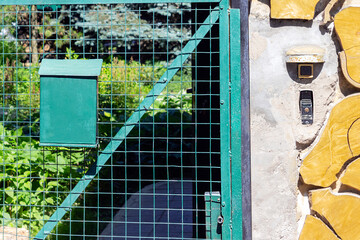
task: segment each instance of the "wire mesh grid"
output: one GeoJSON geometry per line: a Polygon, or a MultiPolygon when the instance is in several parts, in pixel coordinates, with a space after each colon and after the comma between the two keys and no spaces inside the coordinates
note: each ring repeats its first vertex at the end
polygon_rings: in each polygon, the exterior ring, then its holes
{"type": "Polygon", "coordinates": [[[211,24],[202,22],[213,12],[217,12],[213,5],[183,3],[151,4],[1,6],[0,15],[1,29],[0,58],[1,70],[0,113],[0,216],[1,226],[0,239],[33,239],[43,228],[51,216],[56,215],[62,203],[92,166],[97,165],[99,172],[70,207],[65,209],[66,214],[57,220],[54,228],[44,234],[49,239],[205,239],[205,192],[220,191],[219,74],[219,56],[218,21],[211,24]],[[98,147],[92,148],[39,147],[40,113],[40,77],[38,72],[42,59],[104,59],[102,70],[98,80],[98,109],[97,133],[98,147]],[[120,130],[127,127],[126,121],[140,112],[138,106],[146,99],[151,99],[151,107],[143,107],[139,123],[133,125],[129,133],[103,165],[97,162],[120,130]],[[160,80],[167,85],[160,94],[147,96],[160,80]],[[194,39],[193,35],[202,27],[208,25],[205,37],[194,39]],[[195,50],[184,55],[185,47],[191,40],[195,41],[195,50]],[[173,67],[176,57],[181,58],[182,66],[173,67]],[[171,69],[177,70],[174,76],[168,76],[171,69]]]}

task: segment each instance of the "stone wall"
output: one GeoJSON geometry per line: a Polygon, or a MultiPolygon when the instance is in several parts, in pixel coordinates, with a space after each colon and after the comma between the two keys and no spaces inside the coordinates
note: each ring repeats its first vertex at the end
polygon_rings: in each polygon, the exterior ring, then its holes
{"type": "Polygon", "coordinates": [[[305,185],[299,178],[299,169],[304,158],[318,142],[332,108],[345,97],[358,91],[345,80],[341,71],[338,59],[338,53],[341,49],[332,25],[327,29],[321,26],[325,4],[329,1],[321,1],[317,4],[314,20],[302,20],[270,19],[270,4],[268,0],[251,0],[250,18],[250,64],[251,98],[252,176],[253,228],[253,240],[274,240],[278,239],[291,240],[298,239],[307,214],[311,214],[308,196],[308,190],[317,187],[305,185]],[[297,68],[290,64],[286,64],[286,51],[295,46],[305,44],[318,45],[326,50],[324,64],[315,64],[314,70],[316,78],[310,80],[297,80],[297,68]],[[314,123],[310,125],[301,125],[299,106],[299,95],[301,90],[312,90],[314,94],[314,123]]]}

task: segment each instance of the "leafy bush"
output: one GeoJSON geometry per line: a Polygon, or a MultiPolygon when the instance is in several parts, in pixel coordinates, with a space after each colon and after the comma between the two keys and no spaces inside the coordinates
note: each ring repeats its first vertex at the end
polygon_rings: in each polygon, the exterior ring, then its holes
{"type": "MultiPolygon", "coordinates": [[[[163,62],[157,62],[153,65],[149,62],[142,64],[136,61],[130,61],[126,63],[125,60],[114,58],[109,64],[104,62],[102,72],[99,78],[99,91],[100,97],[99,102],[101,107],[110,107],[111,103],[108,96],[113,95],[112,108],[125,108],[125,102],[127,108],[132,109],[138,107],[140,95],[140,102],[144,96],[150,91],[153,86],[160,78],[166,70],[166,64],[163,62]]],[[[7,65],[0,69],[0,76],[4,76],[0,85],[0,93],[5,93],[0,95],[0,101],[5,103],[3,107],[16,107],[39,108],[40,102],[40,77],[38,73],[39,66],[34,65],[30,68],[13,68],[7,65]]],[[[172,93],[176,93],[191,86],[191,74],[190,70],[185,68],[182,74],[179,72],[169,84],[167,92],[172,93]]],[[[67,53],[68,58],[77,59],[79,56],[75,54],[67,53]]],[[[27,115],[29,112],[25,112],[27,115]]]]}
{"type": "Polygon", "coordinates": [[[2,149],[0,157],[0,185],[1,187],[0,202],[7,205],[2,204],[0,211],[0,223],[6,225],[20,227],[24,226],[30,229],[33,235],[45,224],[42,220],[47,220],[56,209],[53,205],[59,204],[63,201],[70,189],[70,182],[67,178],[77,179],[82,176],[77,169],[82,167],[81,164],[84,158],[84,152],[70,151],[65,148],[50,148],[44,149],[39,146],[39,142],[23,135],[21,128],[14,130],[9,130],[0,125],[0,148],[2,149]]]}
{"type": "Polygon", "coordinates": [[[38,67],[28,68],[8,68],[6,65],[6,68],[0,68],[0,76],[4,76],[0,85],[0,102],[3,103],[4,111],[0,111],[0,117],[5,121],[26,121],[31,117],[33,121],[37,119],[39,114],[40,100],[40,78],[38,74],[38,67]]]}
{"type": "MultiPolygon", "coordinates": [[[[40,101],[40,78],[38,72],[38,66],[33,64],[31,68],[15,68],[5,65],[0,71],[0,75],[6,76],[0,85],[0,101],[4,104],[4,111],[0,111],[0,116],[5,123],[12,121],[17,124],[0,125],[0,146],[1,150],[0,161],[0,202],[2,203],[0,211],[0,224],[28,228],[32,235],[36,234],[47,220],[56,210],[56,206],[60,204],[70,190],[70,176],[73,184],[84,174],[85,168],[81,172],[85,158],[96,159],[96,153],[93,158],[81,151],[76,151],[65,148],[44,148],[39,146],[39,142],[33,137],[38,135],[38,124],[40,101]],[[21,128],[18,123],[22,121],[30,121],[32,125],[21,128]]],[[[104,62],[102,72],[99,78],[99,122],[119,122],[115,131],[110,124],[99,124],[99,131],[102,136],[109,136],[121,127],[121,123],[125,121],[144,98],[164,73],[167,67],[165,62],[147,63],[142,64],[136,61],[127,61],[114,58],[108,63],[104,62]]],[[[186,93],[185,89],[191,86],[191,73],[190,68],[185,68],[177,74],[162,94],[155,102],[153,106],[155,115],[150,110],[143,120],[159,122],[165,121],[178,122],[191,120],[191,113],[192,95],[186,93]],[[165,113],[166,108],[172,109],[170,113],[165,113]]],[[[142,129],[142,134],[154,131],[158,132],[167,132],[166,125],[156,124],[159,129],[142,129]]],[[[85,216],[83,210],[79,208],[72,212],[72,218],[85,216]]],[[[68,49],[66,58],[71,59],[80,58],[74,52],[68,49]]],[[[63,222],[58,226],[66,230],[69,224],[63,222]]],[[[98,191],[97,186],[89,186],[87,190],[98,191]]],[[[139,129],[134,129],[133,136],[138,136],[139,129]]],[[[88,210],[86,214],[96,214],[88,210]]],[[[78,200],[78,207],[83,204],[78,200]]],[[[174,130],[173,134],[181,134],[174,130]]],[[[177,125],[177,130],[182,129],[177,125]]]]}
{"type": "Polygon", "coordinates": [[[16,54],[22,52],[22,47],[18,42],[11,40],[4,40],[0,42],[0,65],[5,65],[13,67],[17,64],[15,63],[18,62],[21,60],[22,60],[21,55],[16,54]]]}
{"type": "Polygon", "coordinates": [[[187,92],[185,91],[180,91],[179,93],[174,95],[175,94],[163,95],[158,97],[153,105],[154,109],[161,109],[162,111],[166,111],[166,109],[176,110],[180,110],[181,113],[185,112],[190,113],[191,113],[192,107],[192,94],[185,93],[187,92]]]}
{"type": "MultiPolygon", "coordinates": [[[[141,100],[151,89],[150,84],[144,84],[148,81],[154,81],[154,77],[148,79],[144,79],[147,75],[147,71],[153,71],[146,65],[142,65],[138,62],[132,61],[126,64],[125,61],[114,58],[112,63],[104,63],[103,66],[102,72],[99,78],[99,93],[100,97],[99,102],[101,107],[108,108],[112,107],[113,108],[122,109],[126,108],[131,109],[136,108],[139,103],[139,95],[141,100]]],[[[164,70],[158,68],[154,69],[155,77],[161,76],[161,75],[164,70]]]]}

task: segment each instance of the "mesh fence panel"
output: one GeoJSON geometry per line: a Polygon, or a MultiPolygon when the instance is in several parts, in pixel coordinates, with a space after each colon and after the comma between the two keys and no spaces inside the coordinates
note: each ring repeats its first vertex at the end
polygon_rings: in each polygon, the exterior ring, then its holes
{"type": "MultiPolygon", "coordinates": [[[[2,6],[0,13],[1,30],[0,35],[0,74],[1,78],[0,93],[0,219],[2,227],[0,239],[32,239],[44,226],[92,165],[96,164],[99,156],[106,154],[105,149],[130,117],[138,113],[137,108],[162,77],[166,77],[176,57],[182,56],[183,50],[211,12],[216,11],[213,5],[198,5],[187,3],[156,3],[150,4],[138,4],[2,6]],[[102,72],[98,79],[97,139],[99,145],[95,148],[39,147],[40,124],[40,77],[38,72],[42,59],[103,59],[102,72]]],[[[67,211],[45,239],[205,239],[205,211],[204,192],[220,191],[219,68],[219,54],[218,21],[209,30],[204,38],[195,39],[197,47],[179,68],[175,75],[159,95],[151,95],[154,102],[151,107],[142,109],[145,113],[105,164],[99,166],[101,170],[67,211]]]]}

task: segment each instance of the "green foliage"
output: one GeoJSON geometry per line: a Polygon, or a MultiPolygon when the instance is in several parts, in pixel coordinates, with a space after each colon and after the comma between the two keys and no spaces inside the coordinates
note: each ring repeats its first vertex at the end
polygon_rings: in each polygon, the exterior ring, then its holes
{"type": "MultiPolygon", "coordinates": [[[[0,101],[3,105],[5,107],[3,119],[6,121],[14,121],[17,119],[26,120],[34,114],[38,113],[38,109],[40,105],[40,78],[38,74],[38,67],[34,65],[32,68],[12,68],[6,65],[5,68],[0,68],[0,74],[1,78],[0,87],[0,101]],[[17,108],[22,108],[22,111],[17,111],[17,108]]],[[[0,114],[3,114],[2,110],[0,114]]]]}
{"type": "Polygon", "coordinates": [[[136,61],[131,61],[127,63],[125,61],[114,58],[112,63],[104,63],[102,72],[99,78],[99,93],[101,98],[100,103],[101,106],[107,108],[113,107],[114,108],[127,108],[130,110],[136,108],[142,100],[151,89],[154,82],[155,82],[161,77],[165,70],[159,63],[153,66],[146,64],[141,64],[136,61]]]}
{"type": "Polygon", "coordinates": [[[3,149],[0,158],[0,185],[2,190],[0,194],[0,202],[5,203],[0,210],[0,222],[5,225],[30,228],[33,235],[41,228],[44,223],[42,219],[47,220],[56,209],[50,206],[59,204],[63,201],[70,189],[70,184],[66,177],[70,177],[75,180],[81,176],[76,169],[80,167],[84,157],[84,153],[80,152],[70,151],[65,148],[50,148],[44,149],[39,146],[39,142],[23,135],[21,128],[14,130],[9,130],[0,125],[0,148],[3,149]],[[15,224],[14,219],[17,220],[15,224]]]}
{"type": "MultiPolygon", "coordinates": [[[[103,56],[107,56],[113,53],[125,51],[132,52],[139,51],[144,52],[168,52],[172,54],[153,55],[158,60],[164,60],[175,57],[173,53],[180,51],[182,46],[191,36],[190,12],[191,5],[187,3],[176,3],[170,4],[155,3],[151,4],[137,4],[71,5],[63,5],[61,11],[57,12],[45,10],[36,13],[37,17],[30,18],[29,6],[6,6],[0,7],[0,22],[3,27],[0,34],[6,33],[7,39],[14,40],[14,35],[19,39],[27,39],[30,34],[27,25],[31,24],[35,25],[37,43],[38,53],[59,53],[61,59],[66,53],[66,48],[74,49],[78,53],[99,53],[103,56]]],[[[141,61],[151,59],[152,55],[143,55],[141,61]]],[[[29,43],[22,42],[24,48],[31,51],[29,43]]],[[[137,54],[129,53],[128,56],[137,57],[137,54]]]]}
{"type": "Polygon", "coordinates": [[[23,60],[23,56],[19,53],[23,53],[23,48],[20,41],[14,37],[16,35],[16,31],[18,22],[16,17],[17,15],[17,11],[20,11],[24,9],[24,7],[19,7],[17,10],[15,6],[0,6],[0,40],[1,38],[0,45],[0,65],[6,65],[14,67],[18,64],[23,60]]]}
{"type": "Polygon", "coordinates": [[[163,95],[158,97],[153,105],[154,109],[159,109],[165,112],[165,109],[177,110],[181,110],[181,112],[184,112],[191,113],[192,105],[192,94],[187,94],[185,90],[174,95],[174,94],[163,95]]]}
{"type": "MultiPolygon", "coordinates": [[[[15,34],[15,30],[16,28],[12,25],[17,22],[16,15],[16,6],[0,6],[0,24],[4,27],[1,29],[3,34],[8,35],[12,34],[13,35],[15,34]],[[3,30],[7,30],[5,31],[3,33],[3,30]]],[[[23,6],[25,7],[20,7],[18,8],[21,12],[22,11],[27,7],[23,6]]],[[[4,36],[7,37],[9,36],[4,36]]]]}
{"type": "Polygon", "coordinates": [[[78,59],[79,57],[79,56],[77,53],[76,55],[74,50],[70,50],[69,48],[66,48],[66,52],[65,59],[78,59]]]}
{"type": "Polygon", "coordinates": [[[18,63],[21,59],[21,55],[19,55],[17,54],[22,52],[22,48],[21,45],[19,45],[17,41],[9,40],[4,40],[0,42],[0,65],[6,65],[15,67],[17,61],[18,63]]]}
{"type": "MultiPolygon", "coordinates": [[[[190,12],[191,4],[183,3],[175,3],[171,4],[163,3],[155,3],[153,4],[135,4],[95,5],[80,5],[74,6],[75,15],[73,24],[76,31],[82,32],[84,36],[78,39],[75,44],[79,47],[86,46],[91,48],[98,43],[95,39],[100,39],[100,52],[113,51],[118,49],[122,51],[126,50],[130,51],[152,52],[173,52],[180,51],[182,43],[191,37],[190,18],[190,12]],[[105,43],[109,44],[109,39],[113,39],[110,45],[102,44],[105,43]],[[185,23],[183,24],[174,24],[172,23],[185,23]]],[[[160,56],[156,55],[155,57],[164,60],[164,56],[160,56]]]]}
{"type": "MultiPolygon", "coordinates": [[[[127,115],[131,114],[165,72],[167,65],[163,62],[157,62],[153,64],[149,62],[142,64],[136,61],[127,61],[114,58],[108,63],[104,62],[102,72],[99,78],[99,107],[107,109],[111,108],[116,109],[111,117],[113,121],[124,121],[125,117],[125,108],[127,115]]],[[[0,69],[0,75],[4,76],[0,84],[0,95],[0,102],[3,102],[6,109],[3,117],[5,121],[25,120],[38,118],[38,110],[40,106],[40,77],[38,73],[38,66],[34,65],[30,68],[13,68],[6,66],[0,69]],[[21,107],[21,111],[16,110],[21,107]]],[[[189,68],[184,68],[183,71],[176,74],[163,94],[176,94],[191,87],[191,72],[189,68]]],[[[101,121],[110,121],[109,110],[100,111],[99,117],[101,121]]],[[[67,59],[78,59],[79,55],[75,54],[74,50],[67,49],[67,59]]],[[[160,96],[158,102],[167,101],[160,96]]],[[[177,104],[184,104],[179,97],[177,104]]]]}
{"type": "MultiPolygon", "coordinates": [[[[8,204],[0,209],[0,224],[28,228],[34,236],[44,223],[56,209],[56,205],[60,204],[70,190],[70,176],[73,184],[83,175],[87,168],[79,172],[85,157],[83,152],[71,151],[65,148],[42,148],[34,137],[38,132],[38,125],[40,98],[40,79],[37,65],[33,65],[29,68],[12,68],[6,65],[0,69],[0,74],[7,76],[1,81],[0,90],[0,101],[6,104],[3,118],[4,122],[14,121],[14,122],[31,120],[31,130],[27,127],[21,128],[16,124],[4,127],[0,124],[0,148],[2,149],[0,157],[0,202],[8,204]],[[30,131],[33,137],[28,136],[30,131]]],[[[123,123],[131,114],[165,72],[167,64],[163,62],[152,63],[148,62],[142,64],[136,61],[127,61],[114,58],[108,63],[104,62],[102,72],[99,78],[99,122],[106,122],[123,123]]],[[[191,114],[192,95],[186,93],[185,89],[189,88],[191,81],[191,71],[184,67],[182,72],[177,73],[168,87],[154,103],[155,115],[150,110],[143,120],[147,121],[153,117],[158,122],[165,121],[178,122],[182,119],[191,119],[191,114]],[[169,114],[165,113],[165,108],[173,109],[169,114]]],[[[99,124],[99,131],[102,136],[108,136],[117,131],[112,129],[110,124],[99,124]]],[[[73,50],[67,49],[67,58],[74,59],[80,58],[73,50]]],[[[79,208],[70,213],[73,219],[85,213],[79,208]]],[[[59,225],[61,231],[67,231],[69,226],[66,222],[59,225]]],[[[167,131],[165,125],[157,131],[167,131]]],[[[90,214],[97,214],[87,210],[86,217],[90,214]]],[[[87,154],[86,158],[95,159],[87,154]]],[[[87,189],[97,187],[90,185],[87,189]]],[[[78,224],[79,232],[82,224],[78,224]]],[[[70,226],[74,229],[78,226],[70,226]]],[[[140,130],[136,129],[133,134],[140,130]]],[[[78,207],[82,204],[78,202],[78,207]]],[[[70,217],[69,213],[66,218],[70,217]]]]}
{"type": "MultiPolygon", "coordinates": [[[[125,60],[120,60],[115,57],[111,63],[104,63],[102,72],[99,78],[99,92],[100,98],[99,103],[101,108],[111,108],[121,110],[116,113],[117,117],[124,115],[125,107],[128,111],[127,114],[131,113],[137,107],[152,88],[165,72],[166,68],[164,67],[165,63],[161,62],[157,62],[153,65],[149,62],[142,64],[136,61],[125,62],[125,60]]],[[[165,92],[173,93],[177,93],[184,90],[190,86],[190,82],[191,76],[188,71],[184,70],[184,74],[178,73],[172,81],[175,84],[170,84],[171,88],[165,90],[165,92]],[[180,82],[185,80],[189,80],[183,84],[180,82]]],[[[165,100],[160,97],[159,101],[165,100]]],[[[124,120],[122,119],[117,119],[118,120],[124,120]]]]}
{"type": "Polygon", "coordinates": [[[45,16],[44,21],[45,22],[44,26],[40,26],[39,30],[41,38],[43,38],[46,46],[47,46],[48,50],[53,51],[57,48],[60,52],[63,48],[68,49],[70,45],[70,39],[80,39],[83,37],[83,33],[74,29],[76,28],[65,26],[68,24],[61,24],[65,16],[63,14],[57,19],[51,18],[49,15],[45,16]],[[53,43],[52,39],[56,39],[55,44],[53,47],[53,43]]]}

